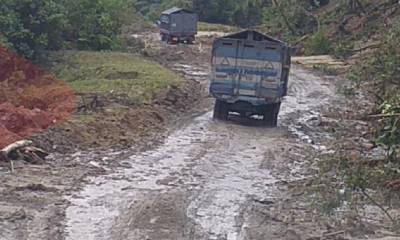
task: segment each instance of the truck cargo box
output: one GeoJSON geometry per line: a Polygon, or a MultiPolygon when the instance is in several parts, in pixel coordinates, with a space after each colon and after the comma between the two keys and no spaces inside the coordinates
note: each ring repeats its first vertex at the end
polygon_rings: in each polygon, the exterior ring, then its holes
{"type": "Polygon", "coordinates": [[[185,9],[177,8],[172,8],[167,10],[162,13],[160,18],[157,24],[159,26],[161,35],[163,36],[163,40],[170,40],[175,37],[178,41],[182,41],[189,40],[194,41],[194,38],[197,33],[198,18],[197,14],[185,9]]]}
{"type": "Polygon", "coordinates": [[[291,61],[291,48],[281,41],[255,31],[249,30],[216,39],[213,44],[212,57],[212,69],[210,85],[210,93],[216,98],[216,102],[214,110],[214,118],[223,120],[227,120],[230,112],[235,112],[245,117],[250,117],[255,115],[262,116],[265,124],[271,126],[276,126],[282,98],[287,94],[289,73],[291,61]]]}
{"type": "Polygon", "coordinates": [[[213,45],[212,62],[211,93],[217,98],[223,98],[230,102],[234,102],[241,99],[247,99],[255,104],[259,103],[262,104],[266,101],[270,101],[275,102],[287,94],[288,75],[290,66],[290,48],[284,43],[255,31],[248,30],[243,32],[223,37],[215,40],[213,45]]]}

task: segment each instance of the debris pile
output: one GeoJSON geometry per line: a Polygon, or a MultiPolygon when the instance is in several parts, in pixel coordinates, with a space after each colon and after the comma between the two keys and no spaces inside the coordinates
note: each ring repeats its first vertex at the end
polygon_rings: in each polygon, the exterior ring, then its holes
{"type": "Polygon", "coordinates": [[[48,153],[41,149],[36,147],[32,146],[33,142],[31,141],[26,140],[22,140],[14,143],[0,150],[0,160],[4,161],[8,161],[19,160],[28,162],[36,164],[43,163],[45,159],[48,155],[48,153]]]}
{"type": "Polygon", "coordinates": [[[63,82],[34,65],[27,60],[19,57],[15,54],[0,46],[0,132],[1,136],[0,141],[0,149],[1,149],[19,140],[26,139],[50,127],[67,120],[71,114],[75,111],[76,106],[75,95],[72,89],[63,82]]]}

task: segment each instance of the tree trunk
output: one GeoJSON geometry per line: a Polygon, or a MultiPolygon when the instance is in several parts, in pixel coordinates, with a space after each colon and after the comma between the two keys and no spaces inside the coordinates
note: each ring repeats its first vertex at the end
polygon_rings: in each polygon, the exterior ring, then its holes
{"type": "Polygon", "coordinates": [[[287,17],[284,12],[281,8],[279,4],[278,4],[276,0],[272,0],[273,6],[275,6],[278,10],[280,14],[284,20],[286,25],[290,31],[291,31],[293,35],[294,34],[296,33],[294,29],[291,25],[287,17]]]}
{"type": "Polygon", "coordinates": [[[360,1],[361,0],[350,0],[350,5],[353,11],[361,10],[365,15],[366,13],[366,11],[363,5],[360,1]]]}

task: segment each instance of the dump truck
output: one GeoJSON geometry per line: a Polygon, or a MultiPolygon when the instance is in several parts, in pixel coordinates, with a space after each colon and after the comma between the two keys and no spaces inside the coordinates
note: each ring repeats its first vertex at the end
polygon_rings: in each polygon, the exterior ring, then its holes
{"type": "Polygon", "coordinates": [[[289,73],[291,62],[291,54],[292,50],[286,43],[253,30],[247,30],[238,33],[222,37],[214,40],[212,52],[212,68],[210,88],[210,93],[216,100],[214,108],[214,118],[220,120],[228,120],[229,115],[234,113],[238,114],[242,117],[260,119],[264,125],[273,127],[277,126],[278,119],[282,98],[287,95],[289,73]]]}
{"type": "Polygon", "coordinates": [[[191,11],[175,7],[162,12],[159,21],[158,19],[157,24],[160,30],[161,40],[170,43],[177,43],[181,42],[192,43],[195,41],[195,35],[197,34],[198,16],[197,14],[191,11]]]}

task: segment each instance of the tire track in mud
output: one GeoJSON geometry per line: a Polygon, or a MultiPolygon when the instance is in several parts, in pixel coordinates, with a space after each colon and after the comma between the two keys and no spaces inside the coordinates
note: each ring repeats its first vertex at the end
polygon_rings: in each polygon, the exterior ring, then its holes
{"type": "MultiPolygon", "coordinates": [[[[330,103],[335,97],[333,86],[307,71],[294,65],[290,79],[291,83],[289,93],[283,104],[280,116],[281,124],[278,129],[267,129],[213,121],[211,111],[196,118],[180,129],[175,131],[166,139],[165,143],[156,149],[138,154],[109,152],[98,157],[122,161],[123,168],[118,169],[107,175],[89,179],[91,183],[75,195],[66,197],[72,203],[66,213],[67,218],[66,239],[74,240],[137,239],[200,239],[233,240],[247,239],[252,230],[247,228],[248,217],[243,217],[249,211],[247,207],[253,202],[277,198],[281,193],[275,183],[282,181],[288,181],[301,177],[301,162],[295,166],[283,159],[268,159],[268,167],[264,167],[265,157],[279,156],[283,146],[293,144],[294,140],[287,137],[287,130],[297,133],[294,124],[310,114],[318,114],[318,107],[330,103]]],[[[186,75],[194,75],[186,63],[180,70],[191,72],[186,75]]],[[[194,70],[199,72],[198,65],[194,70]]]]}

